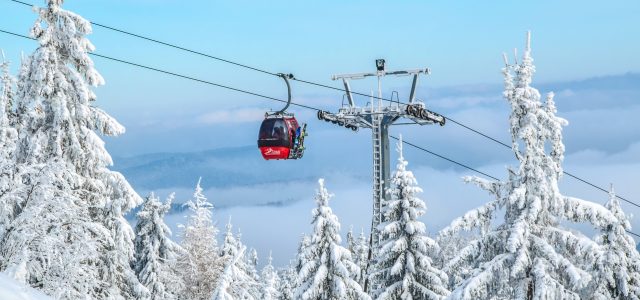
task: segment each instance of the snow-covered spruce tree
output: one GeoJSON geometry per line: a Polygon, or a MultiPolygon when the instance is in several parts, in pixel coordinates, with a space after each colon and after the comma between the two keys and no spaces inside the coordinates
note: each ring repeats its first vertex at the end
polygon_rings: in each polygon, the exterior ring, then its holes
{"type": "Polygon", "coordinates": [[[309,252],[305,250],[310,246],[311,242],[311,238],[307,235],[303,233],[301,236],[301,238],[297,251],[295,261],[295,269],[296,273],[300,273],[304,264],[309,260],[309,256],[308,258],[307,255],[316,255],[312,253],[309,253],[309,252]]]}
{"type": "MultiPolygon", "coordinates": [[[[444,236],[440,236],[437,240],[439,247],[438,255],[434,258],[434,263],[437,268],[445,269],[448,263],[454,259],[460,252],[463,249],[471,242],[479,238],[468,232],[459,232],[455,234],[444,236]]],[[[449,280],[446,286],[450,289],[453,289],[462,282],[465,277],[469,275],[471,266],[460,265],[453,274],[448,274],[449,280]]]]}
{"type": "MultiPolygon", "coordinates": [[[[258,264],[258,253],[253,248],[253,253],[251,254],[251,264],[247,263],[247,251],[244,251],[244,259],[236,262],[236,266],[240,272],[232,282],[234,285],[242,288],[243,293],[239,294],[241,298],[249,298],[260,299],[260,277],[257,270],[258,264]]],[[[232,230],[231,219],[230,217],[226,227],[227,231],[225,235],[224,242],[222,246],[222,253],[226,253],[227,259],[222,255],[227,264],[232,256],[241,249],[246,248],[240,240],[241,235],[239,228],[235,239],[232,230]]]]}
{"type": "Polygon", "coordinates": [[[0,64],[0,160],[1,158],[0,164],[3,166],[12,166],[15,164],[11,161],[15,147],[15,140],[17,137],[17,133],[15,128],[17,119],[15,115],[14,105],[15,99],[15,92],[14,88],[15,84],[15,79],[10,73],[10,62],[5,60],[4,53],[1,49],[2,61],[0,64]]]}
{"type": "Polygon", "coordinates": [[[562,163],[564,152],[561,129],[568,122],[556,116],[551,94],[547,100],[547,105],[541,104],[539,91],[530,86],[535,68],[531,56],[529,35],[521,64],[504,68],[505,82],[505,98],[511,105],[510,128],[514,153],[520,164],[517,170],[508,170],[508,179],[502,183],[471,177],[464,179],[488,191],[495,199],[455,220],[440,234],[447,236],[462,230],[480,229],[480,235],[451,260],[444,270],[453,275],[459,270],[472,270],[450,295],[454,299],[580,299],[580,294],[592,278],[581,266],[592,265],[599,248],[594,242],[578,232],[562,228],[560,222],[586,222],[603,229],[617,219],[605,208],[597,204],[561,195],[558,188],[558,180],[562,174],[562,163]],[[492,221],[500,207],[505,211],[504,222],[492,228],[492,221]],[[515,69],[515,79],[510,73],[515,69]]]}
{"type": "Polygon", "coordinates": [[[361,234],[357,239],[353,233],[353,227],[351,226],[349,231],[346,236],[347,240],[347,248],[351,254],[353,261],[359,269],[359,272],[352,272],[351,277],[362,286],[364,286],[365,277],[366,269],[368,259],[368,246],[366,238],[362,231],[361,234]]]}
{"type": "Polygon", "coordinates": [[[212,300],[224,300],[247,299],[249,300],[260,299],[253,294],[255,283],[251,277],[241,267],[245,256],[246,246],[241,245],[241,248],[228,253],[224,258],[224,265],[222,271],[219,276],[213,295],[212,300]]]}
{"type": "Polygon", "coordinates": [[[291,261],[289,266],[280,270],[279,270],[278,274],[279,278],[276,290],[280,293],[280,300],[293,300],[295,295],[295,291],[297,279],[297,273],[295,269],[294,261],[291,261]]]}
{"type": "Polygon", "coordinates": [[[260,299],[265,300],[270,300],[281,299],[280,291],[277,288],[279,284],[279,277],[274,268],[272,264],[272,258],[271,253],[268,258],[268,262],[266,266],[262,269],[261,276],[261,280],[260,284],[261,288],[260,299]]]}
{"type": "Polygon", "coordinates": [[[369,263],[369,240],[365,234],[363,229],[358,238],[355,242],[354,250],[353,250],[352,254],[354,262],[358,267],[360,271],[355,273],[352,277],[362,286],[364,286],[365,281],[367,274],[367,266],[369,263]]]}
{"type": "MultiPolygon", "coordinates": [[[[244,264],[247,268],[247,272],[250,276],[255,282],[259,282],[260,278],[259,274],[258,273],[258,257],[256,249],[252,248],[245,256],[245,260],[244,264]]],[[[238,238],[238,241],[240,241],[240,238],[238,238]]],[[[241,241],[239,244],[242,245],[241,241]]]]}
{"type": "Polygon", "coordinates": [[[176,273],[175,266],[177,257],[181,250],[177,244],[170,239],[171,231],[164,222],[164,215],[170,210],[171,204],[174,198],[174,194],[170,195],[165,203],[161,203],[152,192],[145,200],[141,209],[137,214],[137,223],[135,227],[135,262],[133,268],[141,283],[146,286],[150,293],[150,299],[177,299],[178,292],[183,289],[183,284],[176,273]]]}
{"type": "Polygon", "coordinates": [[[57,298],[74,299],[87,297],[97,299],[144,298],[147,292],[130,267],[133,256],[134,231],[122,215],[143,201],[121,174],[107,169],[113,163],[99,135],[115,136],[124,132],[124,127],[92,103],[97,99],[91,88],[105,83],[87,53],[95,49],[85,36],[91,32],[91,24],[79,16],[61,8],[62,0],[47,0],[45,8],[35,8],[38,18],[30,33],[40,45],[29,58],[19,80],[16,98],[20,123],[15,157],[22,187],[14,189],[19,193],[21,211],[9,225],[0,243],[0,250],[3,260],[0,271],[17,266],[24,266],[19,279],[57,298]]]}
{"type": "Polygon", "coordinates": [[[212,213],[213,205],[209,203],[203,193],[201,186],[201,179],[199,179],[192,198],[186,204],[191,212],[186,225],[179,225],[182,230],[182,241],[180,245],[184,251],[178,258],[176,268],[185,285],[183,290],[178,298],[188,300],[210,300],[222,271],[222,261],[220,258],[216,238],[218,231],[212,220],[212,213]]]}
{"type": "Polygon", "coordinates": [[[258,255],[256,249],[254,249],[252,248],[249,252],[249,253],[246,257],[247,263],[254,268],[257,268],[258,264],[258,255]]]}
{"type": "MultiPolygon", "coordinates": [[[[257,270],[259,258],[258,257],[257,250],[254,248],[249,249],[251,250],[245,251],[245,255],[243,264],[246,268],[247,273],[253,278],[255,282],[258,282],[260,277],[257,270]]],[[[239,228],[236,235],[237,244],[239,249],[242,244],[243,246],[242,239],[242,234],[239,228]]],[[[229,227],[231,224],[229,219],[229,221],[229,227]]]]}
{"type": "Polygon", "coordinates": [[[231,223],[229,222],[226,227],[226,231],[224,243],[221,251],[223,264],[222,271],[216,285],[212,299],[216,300],[229,299],[261,299],[261,293],[258,282],[256,282],[249,271],[250,267],[246,260],[246,246],[243,245],[233,236],[231,223]]]}
{"type": "Polygon", "coordinates": [[[447,275],[442,271],[434,267],[433,261],[429,254],[437,252],[438,246],[436,242],[426,236],[426,225],[417,219],[425,213],[426,207],[424,201],[418,198],[417,194],[422,192],[412,172],[406,169],[408,163],[403,156],[401,136],[396,147],[399,154],[397,168],[391,180],[391,186],[387,191],[390,199],[385,201],[382,212],[384,221],[379,227],[382,236],[382,240],[377,256],[377,264],[374,272],[372,273],[380,287],[375,293],[378,299],[444,299],[449,293],[447,286],[447,275]]]}
{"type": "Polygon", "coordinates": [[[356,242],[355,238],[353,234],[353,227],[352,225],[349,229],[349,230],[346,235],[346,248],[350,251],[348,252],[353,253],[355,248],[356,242]]]}
{"type": "Polygon", "coordinates": [[[6,227],[24,208],[25,194],[29,194],[31,189],[26,185],[22,183],[21,173],[22,173],[31,166],[25,166],[17,163],[17,159],[18,133],[21,127],[26,123],[29,101],[18,101],[18,99],[27,99],[26,88],[31,85],[27,79],[30,72],[31,59],[23,54],[15,90],[9,82],[14,81],[9,72],[7,61],[3,73],[3,80],[4,92],[8,99],[4,103],[4,107],[7,119],[7,124],[2,147],[2,156],[6,159],[2,168],[2,183],[3,191],[0,200],[2,210],[0,213],[0,237],[2,236],[6,227]]]}
{"type": "Polygon", "coordinates": [[[636,249],[634,239],[626,232],[631,230],[629,219],[622,210],[614,192],[611,186],[609,201],[605,205],[618,219],[618,223],[607,226],[596,239],[603,249],[598,258],[594,267],[595,271],[594,283],[589,286],[593,288],[589,294],[595,299],[640,299],[640,255],[636,249]]]}
{"type": "Polygon", "coordinates": [[[4,233],[5,229],[20,210],[19,204],[23,201],[17,197],[15,192],[19,185],[16,181],[15,170],[15,163],[13,153],[15,150],[15,141],[17,137],[15,112],[13,107],[15,95],[14,87],[15,81],[9,70],[10,62],[5,60],[4,56],[4,52],[0,50],[2,57],[2,61],[0,64],[0,241],[4,233]]]}
{"type": "Polygon", "coordinates": [[[351,255],[347,249],[341,246],[340,223],[327,204],[331,196],[324,186],[324,180],[320,178],[318,191],[315,198],[318,206],[312,212],[313,218],[312,225],[313,229],[310,244],[304,248],[302,258],[304,262],[298,276],[300,284],[296,291],[295,299],[320,299],[324,300],[333,299],[370,299],[368,295],[362,291],[361,286],[351,278],[350,273],[360,271],[351,259],[351,255]]]}

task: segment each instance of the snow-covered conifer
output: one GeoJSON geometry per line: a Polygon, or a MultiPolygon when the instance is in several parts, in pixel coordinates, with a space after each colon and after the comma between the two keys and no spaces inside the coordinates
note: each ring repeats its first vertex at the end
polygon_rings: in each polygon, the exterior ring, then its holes
{"type": "Polygon", "coordinates": [[[372,274],[381,288],[375,293],[378,295],[377,299],[444,299],[449,293],[447,286],[447,274],[435,267],[433,261],[429,254],[437,252],[438,245],[435,241],[427,237],[425,224],[417,219],[425,213],[426,207],[424,201],[418,198],[417,194],[422,192],[412,172],[406,169],[407,163],[403,156],[402,145],[402,137],[400,137],[397,147],[399,155],[397,168],[391,180],[391,186],[387,191],[389,198],[383,205],[384,222],[379,227],[382,237],[380,248],[377,253],[377,262],[376,269],[372,274]]]}
{"type": "MultiPolygon", "coordinates": [[[[452,261],[455,257],[459,255],[460,251],[467,246],[478,237],[468,232],[459,232],[455,234],[444,236],[440,236],[437,241],[440,248],[434,261],[437,268],[444,269],[450,261],[452,261]]],[[[447,284],[449,289],[453,289],[469,275],[471,266],[459,265],[454,273],[448,274],[449,280],[447,284]]]]}
{"type": "Polygon", "coordinates": [[[244,299],[251,300],[260,298],[255,296],[254,291],[257,286],[257,284],[241,266],[242,266],[245,256],[246,246],[241,245],[241,249],[236,249],[223,257],[224,263],[222,271],[220,274],[211,299],[216,300],[225,300],[244,299]]]}
{"type": "Polygon", "coordinates": [[[261,289],[261,295],[260,299],[265,300],[271,300],[280,299],[280,292],[277,288],[279,284],[279,277],[274,268],[272,264],[272,257],[270,252],[267,265],[263,269],[261,273],[261,283],[260,281],[261,289]]]}
{"type": "Polygon", "coordinates": [[[345,248],[341,246],[340,223],[327,204],[331,196],[324,186],[324,179],[319,179],[319,189],[315,198],[318,206],[313,210],[312,234],[310,244],[304,248],[303,258],[304,262],[298,276],[300,285],[296,291],[296,299],[370,299],[357,282],[351,278],[351,272],[358,272],[357,266],[353,263],[350,252],[345,248]]]}
{"type": "Polygon", "coordinates": [[[249,255],[247,256],[247,260],[248,264],[254,268],[257,268],[258,264],[258,255],[256,249],[253,249],[253,248],[249,251],[249,255]]]}
{"type": "Polygon", "coordinates": [[[297,273],[295,269],[294,261],[291,261],[289,266],[283,269],[278,272],[279,279],[278,281],[277,290],[280,294],[280,300],[293,300],[295,295],[295,291],[297,279],[297,273]]]}
{"type": "Polygon", "coordinates": [[[232,229],[231,219],[229,219],[227,224],[225,227],[226,231],[224,235],[224,239],[223,244],[220,250],[220,256],[234,256],[240,248],[240,243],[238,239],[234,235],[232,229]]]}
{"type": "Polygon", "coordinates": [[[355,242],[354,250],[353,250],[352,254],[354,262],[359,268],[360,272],[356,272],[352,277],[362,286],[364,286],[367,275],[367,267],[369,264],[369,239],[365,234],[363,229],[358,238],[355,242]]]}
{"type": "Polygon", "coordinates": [[[14,107],[15,98],[16,94],[15,89],[15,79],[10,73],[10,62],[5,60],[4,53],[1,49],[0,53],[2,56],[2,62],[0,62],[0,142],[2,146],[0,154],[2,159],[11,158],[11,152],[15,146],[13,143],[16,137],[15,134],[11,134],[7,131],[11,131],[15,132],[16,119],[14,107]]]}
{"type": "Polygon", "coordinates": [[[186,225],[179,225],[182,229],[182,240],[181,245],[184,251],[178,258],[177,269],[185,285],[185,287],[181,294],[181,299],[210,299],[218,283],[219,276],[222,271],[222,261],[220,258],[216,238],[218,231],[212,220],[212,212],[213,206],[203,194],[203,190],[201,187],[201,179],[199,179],[192,198],[186,204],[191,212],[186,225]]]}
{"type": "Polygon", "coordinates": [[[490,181],[475,177],[465,178],[493,195],[495,199],[455,220],[442,233],[443,237],[461,230],[480,229],[480,236],[474,240],[449,262],[445,270],[451,274],[462,270],[471,272],[450,295],[452,299],[580,299],[580,292],[587,286],[592,276],[580,266],[592,265],[599,248],[594,242],[578,232],[562,228],[559,222],[589,222],[597,228],[604,228],[617,219],[601,205],[562,195],[558,188],[558,180],[562,174],[561,165],[564,153],[561,129],[568,122],[556,116],[551,94],[546,105],[542,104],[539,92],[530,86],[535,69],[528,37],[522,63],[505,67],[505,97],[511,106],[510,127],[513,150],[520,164],[517,170],[509,169],[507,181],[490,181]],[[491,223],[500,207],[505,211],[503,223],[495,227],[491,223]],[[515,77],[510,73],[515,70],[515,77]]]}
{"type": "Polygon", "coordinates": [[[236,299],[260,299],[261,292],[260,287],[252,271],[253,266],[247,262],[246,248],[233,234],[230,219],[226,226],[226,231],[224,241],[220,252],[223,265],[223,271],[216,287],[214,299],[229,297],[236,299]]]}
{"type": "Polygon", "coordinates": [[[614,192],[611,186],[609,201],[606,204],[606,208],[610,210],[617,218],[618,222],[606,227],[597,238],[597,242],[602,245],[603,249],[598,258],[595,265],[594,284],[589,285],[594,288],[589,290],[589,295],[596,299],[640,299],[640,255],[636,249],[634,239],[626,232],[631,230],[629,219],[622,210],[614,192]]]}
{"type": "Polygon", "coordinates": [[[0,62],[0,239],[4,234],[5,229],[8,225],[15,217],[20,210],[20,204],[23,200],[16,196],[15,190],[19,187],[20,182],[16,182],[15,169],[15,162],[13,155],[16,146],[15,141],[17,137],[15,112],[13,106],[15,98],[15,93],[14,89],[15,81],[9,70],[10,62],[5,60],[4,53],[0,50],[2,57],[2,62],[0,62]]]}
{"type": "Polygon", "coordinates": [[[146,286],[150,293],[150,299],[176,299],[179,292],[182,288],[182,283],[180,279],[176,274],[175,265],[177,257],[181,250],[178,245],[170,239],[171,232],[164,222],[163,217],[169,210],[175,195],[171,194],[165,204],[161,203],[152,192],[146,199],[141,209],[137,214],[137,223],[135,229],[136,236],[135,243],[135,257],[134,270],[141,283],[146,286]]]}
{"type": "Polygon", "coordinates": [[[303,266],[308,260],[307,254],[311,254],[306,251],[306,249],[311,243],[311,238],[307,235],[302,233],[301,238],[300,243],[299,243],[296,255],[295,263],[295,267],[296,273],[300,272],[303,266]]]}
{"type": "Polygon", "coordinates": [[[34,8],[38,15],[30,35],[38,41],[39,46],[24,63],[29,65],[22,68],[17,89],[18,137],[15,155],[18,180],[23,186],[15,188],[16,197],[22,199],[20,212],[8,226],[0,245],[3,261],[0,270],[24,264],[26,282],[57,298],[144,298],[148,292],[139,282],[130,266],[133,255],[134,231],[122,215],[143,201],[121,174],[107,169],[113,163],[99,135],[115,136],[124,132],[124,127],[92,103],[97,99],[91,88],[105,83],[87,54],[95,49],[85,36],[91,32],[91,24],[80,16],[61,8],[62,0],[47,0],[45,8],[34,8]]]}
{"type": "Polygon", "coordinates": [[[363,287],[365,283],[368,261],[368,247],[369,249],[368,241],[364,235],[363,230],[358,238],[355,237],[353,233],[353,227],[349,227],[351,228],[347,234],[347,248],[351,254],[353,261],[358,268],[359,272],[351,272],[351,277],[363,287]]]}
{"type": "Polygon", "coordinates": [[[351,226],[348,231],[346,237],[346,248],[353,254],[356,244],[355,238],[353,234],[353,226],[351,226]]]}
{"type": "MultiPolygon", "coordinates": [[[[248,253],[246,256],[244,266],[245,264],[247,272],[250,276],[255,282],[259,282],[260,278],[260,276],[258,273],[258,255],[256,249],[252,248],[248,253]]],[[[242,245],[241,242],[240,245],[242,245]]]]}
{"type": "Polygon", "coordinates": [[[311,238],[302,232],[301,237],[300,242],[299,242],[295,258],[293,262],[292,268],[295,273],[295,277],[291,278],[293,279],[291,283],[294,291],[294,296],[296,291],[301,283],[298,279],[298,275],[302,269],[304,265],[310,258],[306,256],[311,254],[306,251],[306,249],[311,243],[311,238]]]}
{"type": "MultiPolygon", "coordinates": [[[[255,282],[258,282],[260,277],[257,270],[259,260],[256,248],[252,248],[245,252],[244,265],[246,269],[248,274],[253,278],[255,282]]],[[[239,246],[243,244],[241,240],[242,234],[239,228],[236,236],[237,242],[239,246]]],[[[230,226],[230,221],[229,224],[230,226]]]]}

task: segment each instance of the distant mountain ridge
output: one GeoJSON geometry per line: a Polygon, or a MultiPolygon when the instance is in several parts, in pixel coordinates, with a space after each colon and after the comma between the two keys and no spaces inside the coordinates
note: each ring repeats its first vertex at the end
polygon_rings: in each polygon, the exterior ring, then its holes
{"type": "MultiPolygon", "coordinates": [[[[351,140],[329,141],[327,135],[318,137],[314,135],[316,144],[310,144],[314,151],[306,151],[304,159],[293,161],[263,161],[256,146],[226,147],[196,152],[157,153],[145,154],[128,157],[114,157],[114,170],[122,172],[136,190],[143,191],[176,188],[191,188],[200,176],[204,178],[204,188],[248,186],[296,181],[313,181],[332,172],[341,172],[364,178],[370,175],[370,152],[355,151],[349,144],[351,140]]],[[[563,115],[572,110],[600,109],[618,106],[640,105],[640,73],[627,73],[618,75],[605,76],[573,81],[541,84],[537,86],[542,93],[550,91],[556,92],[556,103],[563,115]]],[[[506,109],[505,105],[500,101],[502,85],[493,85],[461,86],[431,89],[424,87],[420,89],[430,97],[485,96],[495,97],[495,101],[487,103],[489,109],[506,109]]],[[[439,161],[429,161],[430,166],[438,166],[439,161]]],[[[443,163],[442,168],[450,168],[449,164],[443,163]]],[[[420,165],[422,161],[414,161],[413,165],[420,165]]],[[[453,112],[442,110],[446,115],[453,112]]],[[[224,140],[219,143],[224,146],[224,140]]],[[[248,134],[244,131],[237,133],[248,134]]]]}
{"type": "MultiPolygon", "coordinates": [[[[640,73],[629,72],[624,74],[602,76],[570,81],[540,83],[535,85],[543,95],[549,92],[556,92],[556,100],[559,110],[564,112],[576,110],[617,107],[640,104],[640,73]]],[[[501,99],[503,86],[499,84],[488,84],[484,85],[470,85],[434,88],[426,87],[420,88],[419,95],[426,95],[426,101],[429,105],[429,99],[433,99],[465,97],[485,97],[501,99]]],[[[496,105],[501,102],[497,101],[491,105],[496,105]]]]}
{"type": "MultiPolygon", "coordinates": [[[[567,81],[563,81],[540,83],[536,83],[536,88],[542,91],[559,91],[567,89],[580,90],[593,90],[632,89],[636,90],[640,89],[640,73],[628,72],[623,74],[607,75],[567,81]]],[[[500,83],[498,84],[473,84],[458,86],[433,87],[423,86],[418,88],[423,94],[427,94],[431,97],[451,97],[462,96],[471,94],[475,95],[500,94],[504,86],[500,83]]]]}
{"type": "MultiPolygon", "coordinates": [[[[324,164],[318,159],[313,159],[313,153],[300,160],[264,161],[256,146],[243,146],[241,147],[229,147],[197,152],[144,154],[130,157],[114,157],[114,163],[113,170],[121,172],[137,190],[154,190],[170,188],[192,188],[199,177],[203,178],[203,188],[236,187],[275,183],[302,181],[315,181],[319,177],[334,171],[340,171],[341,167],[324,164]]],[[[348,167],[344,166],[341,171],[348,171],[348,167]]]]}
{"type": "Polygon", "coordinates": [[[150,190],[173,187],[193,187],[199,176],[205,178],[203,182],[205,188],[216,187],[243,186],[286,180],[300,179],[300,170],[288,164],[282,164],[277,168],[255,168],[262,163],[262,159],[255,147],[245,146],[244,147],[222,148],[199,152],[175,153],[160,153],[146,154],[130,157],[117,157],[113,159],[115,163],[113,169],[122,173],[136,189],[146,189],[150,190]]]}

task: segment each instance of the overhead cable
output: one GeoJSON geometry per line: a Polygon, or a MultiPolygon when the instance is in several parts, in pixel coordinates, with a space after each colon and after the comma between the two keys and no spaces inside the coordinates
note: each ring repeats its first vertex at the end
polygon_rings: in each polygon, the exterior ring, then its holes
{"type": "MultiPolygon", "coordinates": [[[[91,24],[101,27],[124,34],[184,51],[213,59],[245,68],[274,76],[278,76],[278,74],[225,59],[165,42],[154,39],[102,24],[91,22],[91,24]]],[[[159,72],[223,88],[239,92],[286,103],[287,101],[231,87],[196,78],[175,73],[122,60],[93,53],[89,53],[95,56],[159,72]]],[[[449,121],[498,144],[507,148],[511,149],[511,146],[482,132],[451,118],[447,116],[442,115],[449,121]]],[[[566,175],[601,191],[608,193],[607,190],[586,180],[566,171],[563,171],[566,175]]],[[[346,90],[339,88],[304,80],[293,78],[293,80],[317,86],[345,92],[346,90]]],[[[625,198],[617,194],[616,197],[630,204],[640,208],[640,205],[625,198]]],[[[30,39],[34,38],[2,30],[0,30],[2,32],[13,35],[30,39]]],[[[293,105],[310,109],[319,110],[319,109],[292,102],[293,105]]],[[[17,3],[32,7],[33,5],[17,0],[7,0],[17,3]]],[[[351,93],[368,97],[372,97],[370,95],[353,91],[351,93]]],[[[386,101],[392,101],[394,100],[377,97],[374,98],[386,101]]],[[[402,104],[406,104],[399,101],[394,101],[402,104]]],[[[496,178],[491,176],[487,177],[496,178]]]]}

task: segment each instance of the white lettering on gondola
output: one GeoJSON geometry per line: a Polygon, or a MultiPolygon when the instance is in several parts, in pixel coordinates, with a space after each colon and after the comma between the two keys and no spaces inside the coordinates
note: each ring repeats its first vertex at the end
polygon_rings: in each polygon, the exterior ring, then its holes
{"type": "Polygon", "coordinates": [[[273,150],[272,148],[268,148],[265,152],[264,154],[267,155],[280,155],[280,151],[278,150],[273,150]]]}

